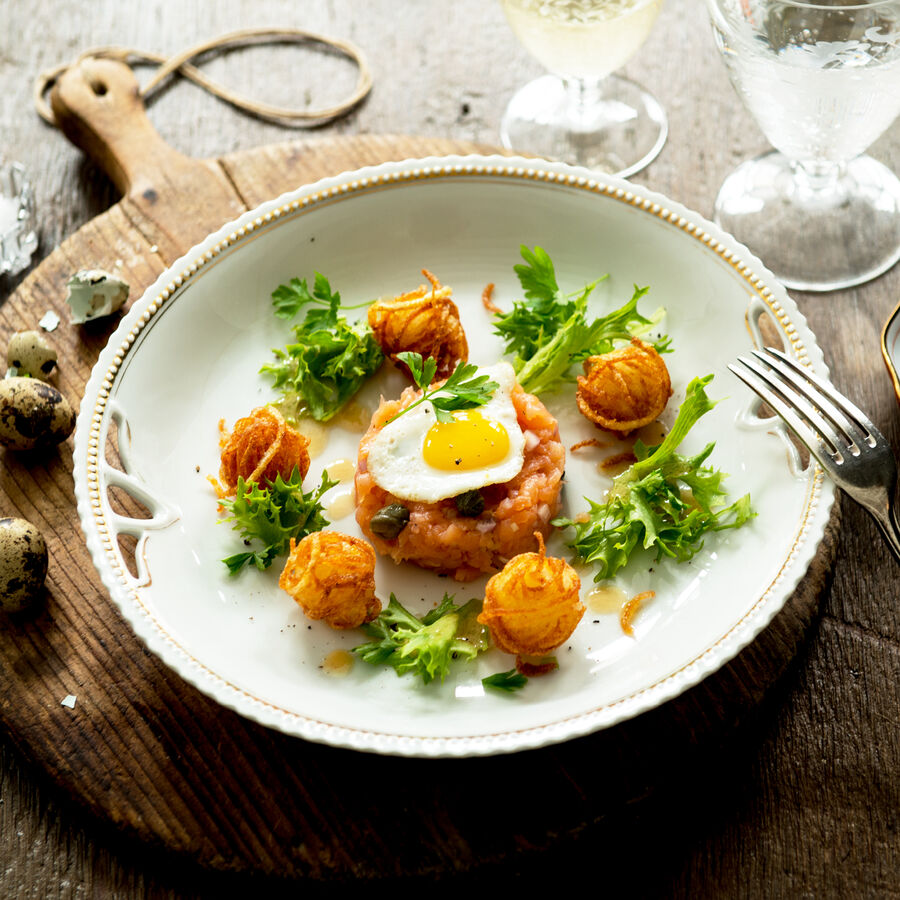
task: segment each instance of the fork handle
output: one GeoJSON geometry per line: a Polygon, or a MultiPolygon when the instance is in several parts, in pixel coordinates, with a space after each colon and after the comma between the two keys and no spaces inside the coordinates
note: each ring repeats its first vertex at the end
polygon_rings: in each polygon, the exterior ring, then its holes
{"type": "Polygon", "coordinates": [[[900,521],[898,521],[897,511],[892,499],[890,497],[885,507],[868,508],[878,525],[896,560],[900,563],[900,521]]]}

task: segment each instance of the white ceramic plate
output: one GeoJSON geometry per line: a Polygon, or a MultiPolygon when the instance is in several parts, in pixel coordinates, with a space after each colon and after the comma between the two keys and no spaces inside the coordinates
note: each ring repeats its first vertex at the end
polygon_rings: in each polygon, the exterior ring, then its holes
{"type": "MultiPolygon", "coordinates": [[[[82,405],[75,440],[75,493],[89,549],[107,589],[140,638],[180,675],[222,704],[271,727],[312,740],[364,750],[416,756],[460,756],[506,752],[561,741],[611,725],[678,695],[732,657],[771,620],[804,574],[824,531],[834,494],[817,469],[803,472],[725,365],[752,345],[760,313],[769,312],[789,351],[824,374],[821,352],[794,304],[759,262],[714,226],[672,201],[627,183],[558,164],[496,157],[453,157],[391,163],[320,181],[264,205],[214,234],[171,267],[130,310],[96,364],[82,405]],[[420,283],[424,266],[453,288],[476,364],[494,363],[501,350],[480,299],[485,284],[495,282],[494,300],[505,308],[521,294],[513,269],[522,243],[547,249],[566,290],[610,273],[595,295],[595,310],[623,303],[636,283],[652,287],[642,309],[666,306],[674,352],[667,357],[675,392],[667,414],[670,422],[692,376],[715,373],[709,394],[722,400],[689,435],[686,451],[717,441],[711,462],[728,473],[733,498],[749,491],[759,516],[742,530],[714,535],[689,565],[639,561],[616,581],[628,593],[655,590],[626,637],[615,615],[588,612],[559,655],[560,669],[513,695],[484,692],[480,677],[512,667],[512,658],[493,650],[443,682],[430,685],[358,662],[341,678],[322,665],[332,650],[356,646],[364,638],[308,621],[276,584],[280,565],[230,578],[220,560],[237,549],[235,533],[220,523],[206,474],[218,472],[217,422],[236,419],[276,396],[258,369],[289,337],[289,325],[272,317],[269,294],[281,282],[322,271],[348,304],[408,290],[420,283]],[[143,501],[152,517],[136,520],[118,515],[111,497],[120,489],[143,501]],[[138,572],[131,574],[118,547],[121,534],[138,538],[138,572]],[[108,463],[104,448],[115,423],[125,471],[108,463]]],[[[379,597],[393,592],[412,609],[424,611],[450,589],[461,600],[481,595],[484,580],[465,585],[380,560],[376,574],[379,597]]],[[[569,454],[564,508],[570,515],[586,508],[585,496],[601,499],[609,481],[597,471],[600,450],[569,454]]],[[[329,431],[327,445],[313,461],[307,484],[337,459],[354,460],[361,430],[350,417],[329,431]]],[[[571,391],[548,399],[567,445],[597,433],[574,410],[571,391]]],[[[358,403],[371,411],[380,393],[395,395],[404,383],[396,373],[384,371],[363,392],[358,403]]],[[[333,522],[335,528],[359,534],[352,513],[333,522]]],[[[591,572],[583,573],[584,592],[592,587],[591,572]]],[[[549,549],[563,553],[562,539],[555,538],[549,549]]],[[[351,492],[347,482],[331,495],[351,492]]]]}

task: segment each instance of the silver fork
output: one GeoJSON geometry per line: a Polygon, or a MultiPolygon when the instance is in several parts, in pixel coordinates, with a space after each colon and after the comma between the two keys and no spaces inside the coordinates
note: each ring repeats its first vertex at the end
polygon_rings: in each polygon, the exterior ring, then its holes
{"type": "Polygon", "coordinates": [[[753,351],[754,358],[738,357],[739,365],[729,364],[728,368],[763,399],[787,424],[837,485],[874,517],[895,557],[900,561],[900,527],[894,502],[897,479],[897,464],[887,440],[861,411],[823,379],[781,351],[767,348],[753,351]]]}

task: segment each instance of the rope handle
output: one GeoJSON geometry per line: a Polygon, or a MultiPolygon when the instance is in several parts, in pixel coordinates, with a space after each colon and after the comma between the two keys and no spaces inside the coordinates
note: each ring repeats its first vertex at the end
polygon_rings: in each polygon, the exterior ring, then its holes
{"type": "Polygon", "coordinates": [[[33,101],[38,114],[51,125],[57,125],[46,95],[64,72],[90,58],[108,58],[128,64],[155,64],[159,68],[139,93],[146,103],[168,76],[177,72],[207,91],[243,111],[262,119],[280,124],[299,126],[326,123],[348,112],[366,97],[373,85],[371,73],[362,50],[350,41],[325,36],[297,28],[262,28],[244,29],[202,42],[170,57],[114,46],[99,47],[84,52],[72,63],[62,64],[41,73],[36,80],[33,91],[33,101]],[[337,50],[355,63],[358,69],[357,83],[351,95],[335,105],[311,110],[299,110],[279,107],[250,100],[215,82],[189,61],[214,49],[260,44],[285,43],[317,43],[337,50]]]}

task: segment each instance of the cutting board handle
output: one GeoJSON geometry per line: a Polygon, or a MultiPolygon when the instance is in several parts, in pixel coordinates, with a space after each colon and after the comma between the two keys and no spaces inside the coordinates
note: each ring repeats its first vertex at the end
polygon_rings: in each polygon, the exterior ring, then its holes
{"type": "Polygon", "coordinates": [[[58,125],[70,140],[88,154],[108,175],[123,195],[139,193],[143,182],[148,188],[159,181],[159,175],[183,168],[195,162],[166,144],[147,118],[138,83],[131,69],[125,63],[103,58],[88,58],[62,73],[50,93],[50,103],[58,125]]]}
{"type": "Polygon", "coordinates": [[[247,208],[219,161],[198,159],[184,155],[165,143],[149,121],[135,76],[126,64],[112,59],[88,57],[62,72],[50,92],[50,104],[57,123],[69,140],[84,151],[103,169],[130,204],[130,216],[142,216],[140,230],[152,245],[158,245],[160,259],[171,262],[205,237],[209,231],[241,214],[247,208]]]}

